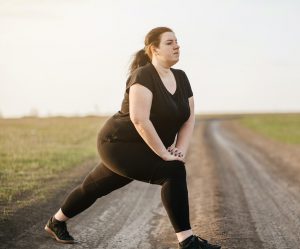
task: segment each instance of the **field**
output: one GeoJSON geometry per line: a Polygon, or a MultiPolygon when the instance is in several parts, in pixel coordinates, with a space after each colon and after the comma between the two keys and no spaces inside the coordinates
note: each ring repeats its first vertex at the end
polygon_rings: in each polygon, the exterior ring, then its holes
{"type": "Polygon", "coordinates": [[[275,140],[288,144],[300,144],[300,114],[283,114],[279,115],[273,114],[261,114],[259,115],[245,115],[240,119],[240,123],[245,126],[257,132],[275,140]]]}
{"type": "MultiPolygon", "coordinates": [[[[102,125],[106,117],[98,117],[70,118],[59,117],[55,118],[33,118],[11,119],[0,119],[0,219],[6,218],[12,214],[13,209],[19,209],[36,201],[48,199],[49,186],[59,188],[58,183],[62,184],[67,175],[77,166],[93,158],[98,158],[96,143],[97,133],[102,125]]],[[[239,122],[243,125],[248,127],[263,135],[284,143],[295,144],[300,144],[300,114],[271,115],[239,115],[239,122]]]]}
{"type": "Polygon", "coordinates": [[[1,181],[0,188],[0,205],[2,212],[0,215],[1,218],[8,216],[11,211],[11,207],[20,208],[34,201],[45,198],[48,190],[46,186],[50,181],[63,175],[68,174],[68,170],[92,158],[98,157],[96,146],[97,133],[105,118],[101,117],[67,118],[60,117],[56,118],[33,118],[11,119],[0,119],[0,177],[1,181]]]}

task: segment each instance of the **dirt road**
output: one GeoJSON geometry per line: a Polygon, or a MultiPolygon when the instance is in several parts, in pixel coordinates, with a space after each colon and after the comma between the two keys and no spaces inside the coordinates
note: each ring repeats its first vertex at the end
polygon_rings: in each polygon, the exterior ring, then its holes
{"type": "MultiPolygon", "coordinates": [[[[197,121],[186,164],[188,175],[188,182],[192,228],[196,233],[212,242],[221,244],[223,249],[293,249],[300,248],[300,170],[298,148],[292,148],[281,145],[250,132],[236,125],[234,120],[224,120],[212,119],[197,121]]],[[[88,210],[68,222],[70,232],[79,242],[74,245],[61,245],[56,243],[44,233],[43,228],[48,216],[56,210],[64,197],[70,189],[66,189],[57,192],[56,198],[35,207],[31,207],[22,211],[13,219],[0,227],[1,248],[87,248],[158,249],[177,248],[176,238],[160,199],[160,187],[139,182],[132,182],[131,184],[100,199],[88,210]]],[[[74,187],[81,179],[77,179],[70,188],[74,187]]],[[[85,168],[82,173],[83,177],[89,168],[85,168]]]]}

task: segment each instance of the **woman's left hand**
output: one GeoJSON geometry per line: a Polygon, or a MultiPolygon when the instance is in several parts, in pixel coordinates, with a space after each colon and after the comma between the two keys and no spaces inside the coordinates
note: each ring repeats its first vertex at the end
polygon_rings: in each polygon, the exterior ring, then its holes
{"type": "Polygon", "coordinates": [[[185,156],[181,150],[172,145],[173,146],[168,147],[168,149],[167,149],[171,154],[172,155],[178,156],[182,158],[186,157],[185,156]]]}

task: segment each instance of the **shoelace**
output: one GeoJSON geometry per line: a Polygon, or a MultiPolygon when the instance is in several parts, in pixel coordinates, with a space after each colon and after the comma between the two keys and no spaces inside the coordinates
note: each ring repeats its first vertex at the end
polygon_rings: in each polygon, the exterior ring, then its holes
{"type": "Polygon", "coordinates": [[[59,237],[64,238],[70,238],[70,236],[67,230],[66,224],[67,223],[63,222],[59,224],[57,224],[58,229],[59,228],[57,232],[59,237]]]}
{"type": "Polygon", "coordinates": [[[202,240],[205,245],[203,246],[207,246],[213,248],[217,248],[218,246],[208,243],[208,241],[204,239],[199,236],[196,236],[197,238],[201,240],[202,243],[202,240]]]}
{"type": "Polygon", "coordinates": [[[205,244],[205,246],[210,245],[206,242],[208,241],[204,239],[199,236],[193,235],[192,234],[192,239],[190,240],[189,241],[186,245],[185,243],[185,247],[188,248],[188,247],[196,242],[196,243],[200,243],[197,241],[201,240],[199,241],[203,244],[205,244]]]}
{"type": "Polygon", "coordinates": [[[201,240],[205,243],[208,244],[208,241],[204,239],[199,236],[196,236],[197,238],[201,240]]]}

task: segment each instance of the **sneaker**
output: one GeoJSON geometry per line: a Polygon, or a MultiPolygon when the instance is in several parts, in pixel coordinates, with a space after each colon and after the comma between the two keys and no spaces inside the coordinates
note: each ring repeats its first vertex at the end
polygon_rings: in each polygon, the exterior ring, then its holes
{"type": "Polygon", "coordinates": [[[198,236],[192,235],[191,238],[189,238],[186,240],[179,243],[179,249],[219,249],[222,247],[219,245],[215,245],[208,243],[208,241],[198,236]]]}
{"type": "Polygon", "coordinates": [[[66,222],[62,221],[59,221],[51,217],[48,221],[45,227],[46,232],[47,232],[55,239],[59,242],[61,243],[72,244],[74,243],[74,239],[69,233],[67,230],[66,222]]]}

